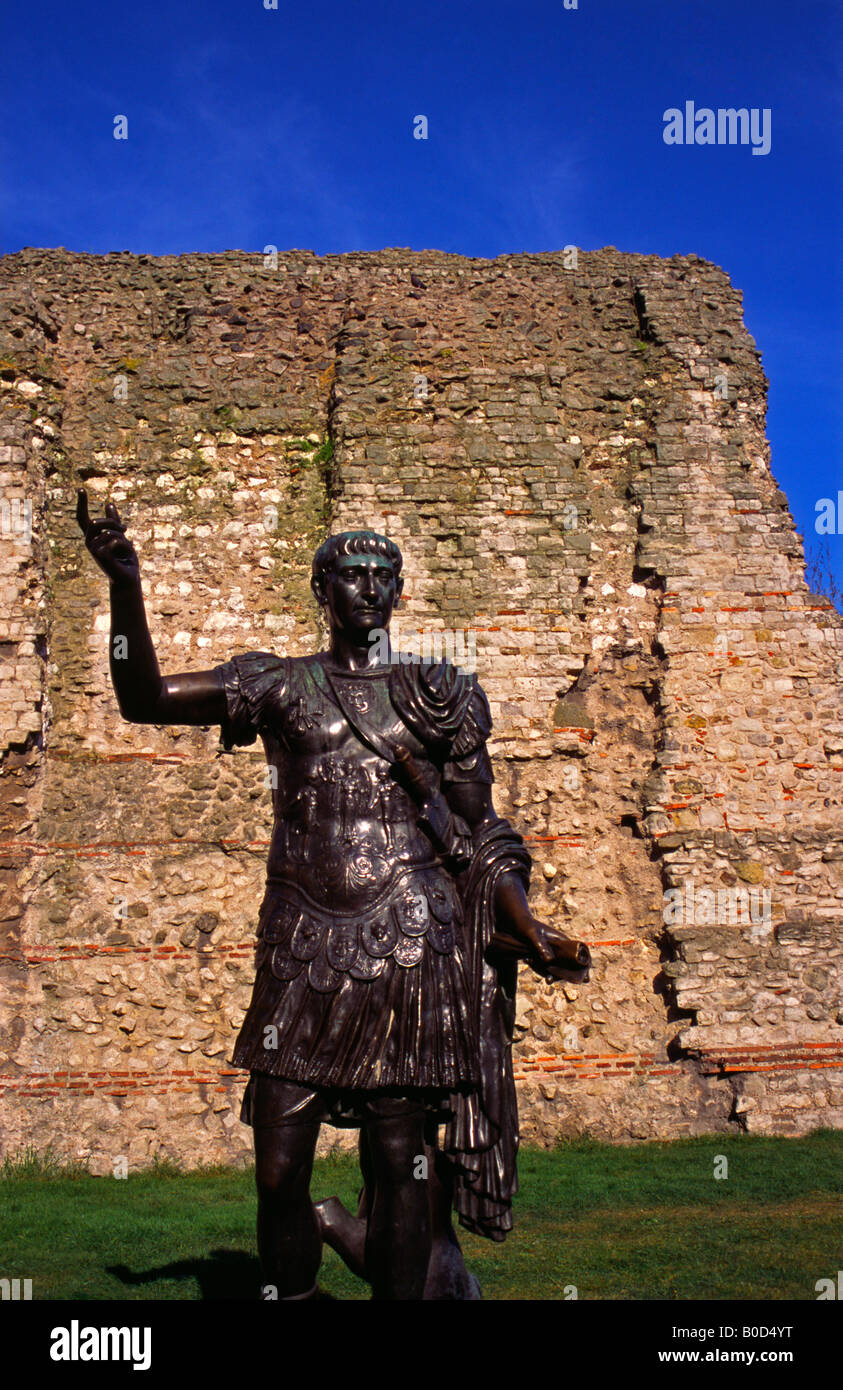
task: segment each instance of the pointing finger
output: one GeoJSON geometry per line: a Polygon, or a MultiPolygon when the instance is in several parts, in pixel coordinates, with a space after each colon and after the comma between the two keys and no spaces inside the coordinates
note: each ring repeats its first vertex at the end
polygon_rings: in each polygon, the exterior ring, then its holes
{"type": "Polygon", "coordinates": [[[90,523],[87,493],[83,487],[77,491],[77,498],[76,519],[84,534],[86,532],[90,523]]]}

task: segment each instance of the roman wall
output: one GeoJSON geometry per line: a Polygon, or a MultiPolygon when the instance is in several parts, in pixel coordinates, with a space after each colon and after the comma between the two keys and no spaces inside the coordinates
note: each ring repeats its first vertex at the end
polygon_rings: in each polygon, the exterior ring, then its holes
{"type": "Polygon", "coordinates": [[[545,984],[523,969],[515,1053],[524,1138],[545,1142],[580,1133],[621,1141],[738,1130],[787,1135],[843,1123],[841,924],[843,917],[843,617],[806,587],[801,539],[772,473],[765,435],[765,375],[728,276],[704,260],[602,252],[504,256],[492,261],[398,249],[320,258],[309,252],[152,257],[29,250],[0,260],[0,1052],[1,1154],[47,1148],[107,1173],[120,1155],[137,1167],[159,1155],[187,1163],[247,1161],[252,1134],[238,1120],[244,1077],[228,1060],[251,989],[254,934],[271,823],[261,744],[223,754],[217,730],[136,726],[121,721],[108,676],[108,583],[85,550],[74,517],[77,486],[86,485],[93,512],[114,499],[140,554],[149,621],[163,672],[204,669],[250,649],[297,656],[320,648],[325,635],[309,587],[311,554],[329,531],[361,526],[387,532],[404,550],[407,594],[395,618],[402,646],[435,629],[470,642],[492,708],[497,807],[523,832],[533,857],[533,911],[589,942],[596,963],[588,985],[545,984]]]}

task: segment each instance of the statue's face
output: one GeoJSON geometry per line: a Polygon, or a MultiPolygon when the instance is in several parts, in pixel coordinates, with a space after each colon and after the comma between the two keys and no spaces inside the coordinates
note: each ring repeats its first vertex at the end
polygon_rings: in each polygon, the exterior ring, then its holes
{"type": "Polygon", "coordinates": [[[328,608],[332,630],[345,632],[351,638],[366,640],[371,630],[388,628],[394,606],[400,596],[403,586],[403,579],[396,580],[392,565],[382,557],[371,555],[350,555],[337,557],[332,569],[321,577],[321,583],[314,586],[319,602],[328,608]]]}

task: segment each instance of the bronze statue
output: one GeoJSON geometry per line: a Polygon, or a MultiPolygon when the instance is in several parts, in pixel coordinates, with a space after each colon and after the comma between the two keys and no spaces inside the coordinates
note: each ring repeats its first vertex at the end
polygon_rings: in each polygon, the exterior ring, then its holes
{"type": "Polygon", "coordinates": [[[396,544],[369,530],[328,537],[314,557],[312,588],[330,623],[329,649],[301,659],[246,652],[211,670],[161,677],[145,614],[138,558],[111,501],[102,520],[89,519],[86,491],[80,489],[76,514],[89,550],[110,581],[112,679],[122,717],[143,724],[219,725],[226,749],[262,740],[273,777],[274,827],[259,918],[254,991],[231,1060],[250,1072],[240,1117],[254,1129],[263,1297],[315,1298],[323,1240],[370,1282],[375,1299],[478,1298],[476,1283],[466,1274],[451,1220],[452,1207],[463,1226],[499,1241],[511,1227],[518,1131],[511,1054],[518,958],[549,978],[587,979],[589,949],[533,917],[527,902],[530,860],[521,838],[492,808],[488,702],[476,679],[451,666],[383,656],[371,639],[386,630],[402,589],[402,556],[396,544]],[[335,1199],[313,1206],[309,1186],[317,1136],[323,1121],[359,1127],[363,1190],[356,1218],[335,1199]],[[124,659],[115,657],[116,636],[126,637],[124,659]]]}

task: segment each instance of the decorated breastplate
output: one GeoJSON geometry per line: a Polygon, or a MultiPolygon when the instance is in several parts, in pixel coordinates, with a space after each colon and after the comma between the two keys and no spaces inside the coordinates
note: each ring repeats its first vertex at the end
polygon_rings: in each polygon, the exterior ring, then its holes
{"type": "MultiPolygon", "coordinates": [[[[282,814],[287,860],[292,878],[302,883],[316,902],[348,910],[364,907],[385,890],[405,862],[430,860],[434,857],[429,842],[416,827],[417,813],[406,794],[372,758],[328,754],[305,768],[298,787],[282,814]]],[[[284,876],[278,864],[275,875],[284,876]]]]}
{"type": "Polygon", "coordinates": [[[269,969],[278,980],[291,980],[306,970],[309,984],[320,993],[338,988],[346,974],[357,980],[371,980],[381,974],[390,959],[406,969],[418,965],[427,947],[446,955],[455,949],[455,932],[461,920],[461,908],[453,881],[439,866],[409,868],[397,874],[388,888],[362,912],[330,911],[312,900],[298,884],[269,882],[259,921],[257,966],[269,969]]]}
{"type": "MultiPolygon", "coordinates": [[[[318,685],[306,669],[299,669],[292,700],[279,713],[276,736],[283,750],[275,806],[276,825],[268,865],[269,878],[296,883],[319,907],[342,912],[366,912],[408,866],[434,863],[437,857],[429,839],[418,826],[418,809],[391,775],[389,762],[363,743],[331,696],[329,684],[318,685]]],[[[390,705],[387,674],[343,679],[343,702],[370,721],[384,741],[408,745],[424,763],[426,751],[390,705]]]]}

